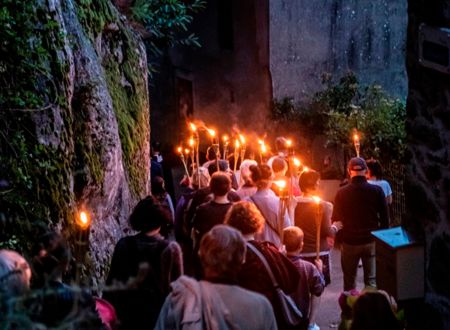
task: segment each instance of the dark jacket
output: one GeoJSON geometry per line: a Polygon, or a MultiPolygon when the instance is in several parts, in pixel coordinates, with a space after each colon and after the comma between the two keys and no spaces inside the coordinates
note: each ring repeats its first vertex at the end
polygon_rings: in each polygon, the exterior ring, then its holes
{"type": "Polygon", "coordinates": [[[373,237],[371,235],[371,231],[388,227],[388,210],[383,190],[378,186],[369,184],[364,176],[357,176],[352,178],[350,183],[339,190],[336,195],[332,219],[334,221],[342,221],[343,225],[342,234],[342,241],[347,244],[356,245],[367,244],[373,241],[373,237]]]}
{"type": "Polygon", "coordinates": [[[161,237],[149,236],[141,233],[137,235],[122,238],[116,245],[111,263],[111,268],[106,283],[110,285],[117,281],[128,285],[126,290],[121,290],[109,292],[105,292],[104,297],[111,302],[116,309],[117,315],[121,324],[121,329],[153,329],[162,305],[170,289],[169,284],[180,276],[183,272],[181,249],[177,243],[165,240],[161,237]],[[147,270],[143,273],[142,268],[145,262],[148,266],[147,270]],[[133,284],[127,283],[131,278],[135,278],[133,284]]]}

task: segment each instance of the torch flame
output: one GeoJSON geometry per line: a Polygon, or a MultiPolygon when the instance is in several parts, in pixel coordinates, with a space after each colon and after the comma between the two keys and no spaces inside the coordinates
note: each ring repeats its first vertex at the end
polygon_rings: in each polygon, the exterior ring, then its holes
{"type": "Polygon", "coordinates": [[[235,143],[235,147],[236,149],[240,147],[240,144],[239,140],[236,139],[235,143]]]}
{"type": "Polygon", "coordinates": [[[286,140],[286,145],[289,149],[292,145],[292,140],[288,139],[290,140],[286,140]]]}
{"type": "Polygon", "coordinates": [[[265,144],[262,144],[261,147],[261,151],[263,154],[267,152],[267,148],[265,144]]]}
{"type": "Polygon", "coordinates": [[[274,183],[280,190],[284,190],[282,189],[286,188],[286,181],[284,180],[276,180],[278,181],[274,181],[274,183]]]}
{"type": "Polygon", "coordinates": [[[195,142],[194,143],[194,139],[192,138],[190,138],[188,142],[189,144],[189,146],[193,147],[195,142]]]}
{"type": "Polygon", "coordinates": [[[317,204],[320,204],[321,200],[321,198],[317,196],[312,196],[313,201],[317,204]]]}
{"type": "Polygon", "coordinates": [[[190,153],[190,149],[187,148],[184,150],[185,154],[189,154],[190,153]]]}
{"type": "Polygon", "coordinates": [[[309,172],[309,168],[306,166],[303,167],[303,172],[309,172]]]}
{"type": "Polygon", "coordinates": [[[190,124],[189,124],[192,131],[195,132],[196,132],[197,128],[195,124],[191,122],[190,124]]]}
{"type": "Polygon", "coordinates": [[[182,148],[180,145],[177,149],[178,153],[182,153],[182,148]]]}
{"type": "Polygon", "coordinates": [[[301,161],[297,158],[293,158],[293,162],[296,167],[300,167],[301,165],[301,161]]]}
{"type": "Polygon", "coordinates": [[[211,129],[206,128],[208,129],[207,130],[209,134],[211,137],[215,137],[216,133],[215,130],[211,129]]]}
{"type": "Polygon", "coordinates": [[[88,228],[90,224],[90,220],[88,215],[87,212],[83,211],[81,211],[77,220],[77,225],[83,230],[88,228]]]}
{"type": "Polygon", "coordinates": [[[229,139],[230,138],[226,135],[223,135],[222,140],[223,138],[223,141],[227,143],[229,139]]]}
{"type": "Polygon", "coordinates": [[[359,136],[356,132],[353,136],[353,138],[355,142],[359,141],[359,136]]]}
{"type": "Polygon", "coordinates": [[[239,138],[242,144],[245,144],[246,142],[246,141],[245,137],[241,134],[239,134],[239,138]]]}

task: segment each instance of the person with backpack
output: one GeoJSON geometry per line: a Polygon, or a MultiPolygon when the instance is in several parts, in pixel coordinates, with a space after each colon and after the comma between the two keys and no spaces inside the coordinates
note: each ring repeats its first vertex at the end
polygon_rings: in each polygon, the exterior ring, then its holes
{"type": "Polygon", "coordinates": [[[160,310],[169,291],[169,284],[183,274],[183,266],[181,249],[177,242],[165,240],[160,234],[161,226],[166,223],[170,215],[158,202],[154,197],[148,196],[137,204],[129,218],[130,227],[139,232],[137,235],[125,237],[119,240],[114,250],[109,274],[106,283],[109,287],[103,297],[114,305],[120,324],[120,329],[151,329],[155,326],[160,310]]]}

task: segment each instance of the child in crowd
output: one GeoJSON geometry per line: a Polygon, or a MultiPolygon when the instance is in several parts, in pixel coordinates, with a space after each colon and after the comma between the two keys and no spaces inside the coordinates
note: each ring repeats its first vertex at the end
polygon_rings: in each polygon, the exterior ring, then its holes
{"type": "Polygon", "coordinates": [[[317,330],[321,329],[315,324],[315,318],[317,311],[319,300],[317,299],[322,293],[325,287],[325,283],[322,271],[323,264],[321,259],[315,259],[315,265],[307,261],[302,260],[300,254],[303,247],[303,240],[304,236],[303,232],[300,228],[293,226],[283,229],[283,242],[286,248],[287,256],[295,265],[298,269],[301,275],[296,292],[292,297],[296,303],[306,319],[304,328],[317,330]]]}

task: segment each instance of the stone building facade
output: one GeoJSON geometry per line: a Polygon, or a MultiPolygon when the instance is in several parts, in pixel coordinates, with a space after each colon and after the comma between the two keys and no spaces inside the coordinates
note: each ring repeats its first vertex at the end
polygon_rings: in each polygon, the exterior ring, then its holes
{"type": "MultiPolygon", "coordinates": [[[[406,61],[409,80],[409,87],[407,104],[408,154],[407,160],[408,178],[406,190],[407,214],[405,224],[410,231],[423,239],[425,244],[425,262],[426,306],[422,309],[423,329],[450,329],[450,323],[450,235],[450,87],[450,75],[420,64],[420,36],[419,27],[423,24],[435,28],[450,28],[450,2],[442,0],[430,3],[422,0],[409,0],[408,14],[409,18],[406,61]]],[[[444,47],[443,59],[448,65],[449,53],[444,47]]],[[[440,55],[433,48],[432,55],[440,55]]]]}

